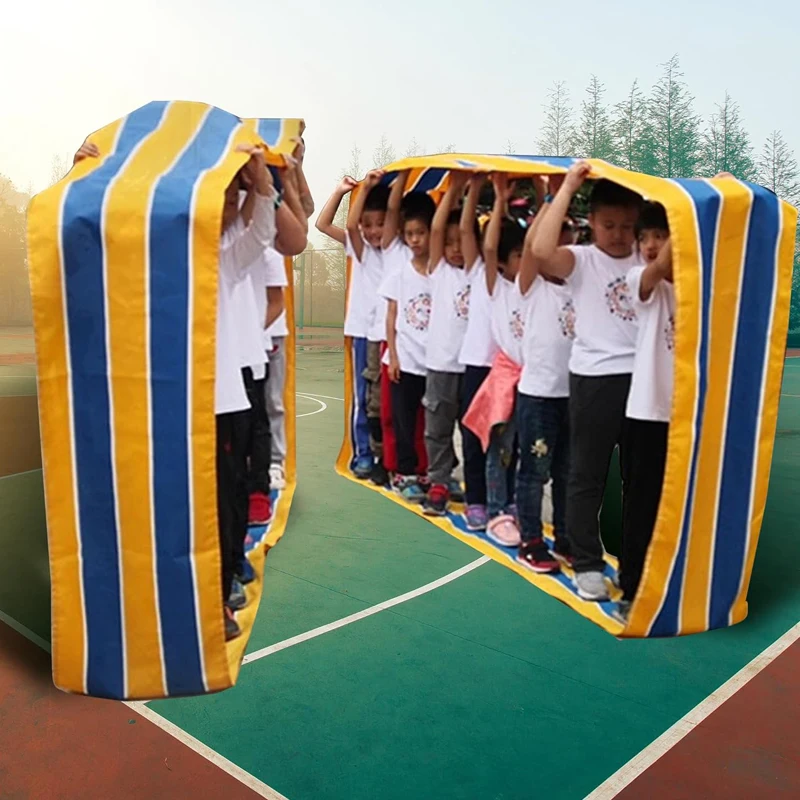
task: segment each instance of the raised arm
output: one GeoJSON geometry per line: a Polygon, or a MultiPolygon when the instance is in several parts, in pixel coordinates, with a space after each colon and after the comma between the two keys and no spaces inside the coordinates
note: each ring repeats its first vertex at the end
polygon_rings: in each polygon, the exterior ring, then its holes
{"type": "Polygon", "coordinates": [[[642,302],[647,302],[650,298],[655,288],[662,279],[671,279],[672,275],[672,255],[671,240],[667,239],[655,259],[649,264],[645,268],[642,273],[639,289],[639,297],[642,302]]]}
{"type": "Polygon", "coordinates": [[[296,178],[299,198],[307,220],[313,215],[315,208],[314,202],[304,172],[305,143],[302,137],[297,137],[296,142],[297,146],[294,152],[294,156],[297,162],[296,178]]]}
{"type": "Polygon", "coordinates": [[[387,344],[389,352],[389,368],[388,372],[390,380],[395,383],[399,382],[400,376],[400,366],[396,343],[396,326],[398,310],[398,304],[396,300],[388,300],[387,306],[386,327],[387,344]]]}
{"type": "Polygon", "coordinates": [[[317,220],[316,225],[317,230],[333,239],[344,246],[345,243],[345,231],[334,224],[334,219],[343,198],[357,186],[357,182],[352,177],[344,176],[324,206],[317,220]]]}
{"type": "Polygon", "coordinates": [[[519,275],[519,289],[523,296],[526,295],[540,273],[532,252],[533,241],[542,222],[549,209],[549,203],[545,202],[549,188],[549,182],[547,176],[534,176],[533,181],[536,195],[538,210],[526,234],[520,266],[519,275]]]}
{"type": "Polygon", "coordinates": [[[444,255],[448,218],[458,199],[462,197],[464,187],[468,179],[468,173],[461,171],[451,171],[449,175],[449,186],[437,208],[432,222],[429,252],[429,273],[433,273],[436,269],[444,255]]]}
{"type": "Polygon", "coordinates": [[[583,184],[590,171],[589,163],[580,161],[573,164],[551,204],[538,229],[532,245],[532,254],[538,270],[562,279],[569,277],[575,267],[575,257],[570,249],[558,245],[563,223],[574,195],[583,184]]]}
{"type": "Polygon", "coordinates": [[[400,212],[402,203],[409,174],[407,171],[400,172],[392,185],[386,213],[381,244],[383,249],[387,249],[400,233],[400,212]]]}
{"type": "Polygon", "coordinates": [[[486,267],[486,281],[489,294],[493,295],[498,274],[499,258],[498,254],[501,228],[503,219],[506,214],[507,204],[511,191],[507,175],[503,173],[494,173],[491,178],[494,188],[495,197],[493,209],[487,226],[484,238],[484,259],[486,267]]]}
{"type": "Polygon", "coordinates": [[[361,233],[360,223],[368,195],[373,188],[379,184],[385,173],[381,170],[373,170],[368,172],[359,190],[350,205],[347,223],[347,232],[356,257],[360,262],[363,257],[364,242],[361,233]]]}
{"type": "Polygon", "coordinates": [[[460,224],[461,246],[465,261],[465,271],[469,272],[478,260],[480,253],[479,243],[475,231],[475,222],[480,191],[485,180],[485,174],[472,174],[469,180],[469,187],[462,210],[460,224]]]}

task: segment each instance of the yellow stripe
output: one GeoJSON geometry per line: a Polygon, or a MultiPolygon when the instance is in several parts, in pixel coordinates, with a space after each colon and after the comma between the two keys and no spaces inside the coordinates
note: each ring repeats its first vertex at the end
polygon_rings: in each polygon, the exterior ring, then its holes
{"type": "MultiPolygon", "coordinates": [[[[72,412],[69,382],[66,324],[60,245],[61,206],[69,184],[98,168],[103,163],[101,158],[87,160],[77,165],[64,180],[34,198],[28,211],[28,251],[37,357],[38,393],[48,531],[48,543],[51,577],[52,615],[52,655],[54,684],[67,691],[85,693],[86,644],[79,540],[76,522],[75,490],[76,478],[73,472],[72,412]]],[[[110,153],[122,122],[121,120],[96,133],[91,139],[105,156],[110,153]]]]}
{"type": "Polygon", "coordinates": [[[752,193],[738,181],[719,181],[716,186],[723,196],[718,230],[711,296],[708,357],[709,367],[702,433],[699,448],[690,536],[688,544],[679,629],[681,633],[707,631],[713,558],[713,547],[719,495],[732,366],[732,356],[735,342],[747,230],[746,224],[752,203],[752,193]]]}
{"type": "Polygon", "coordinates": [[[294,483],[297,477],[296,456],[296,338],[293,259],[286,256],[284,260],[287,279],[287,286],[284,292],[286,325],[288,333],[282,345],[285,349],[285,355],[284,414],[285,436],[287,448],[285,467],[286,481],[294,483]]]}
{"type": "Polygon", "coordinates": [[[148,335],[148,243],[149,205],[158,177],[169,170],[203,119],[205,110],[173,104],[159,127],[141,146],[109,193],[105,221],[105,245],[108,264],[106,295],[108,310],[117,507],[120,527],[125,630],[127,675],[127,695],[134,697],[158,696],[166,693],[161,658],[161,645],[154,564],[154,533],[152,525],[152,483],[148,335]]]}
{"type": "Polygon", "coordinates": [[[731,624],[736,624],[747,616],[747,596],[766,503],[780,400],[780,395],[789,320],[794,249],[798,210],[785,202],[780,202],[781,230],[776,269],[777,290],[771,334],[765,367],[766,371],[762,412],[759,434],[756,469],[750,527],[741,586],[731,612],[731,624]]]}

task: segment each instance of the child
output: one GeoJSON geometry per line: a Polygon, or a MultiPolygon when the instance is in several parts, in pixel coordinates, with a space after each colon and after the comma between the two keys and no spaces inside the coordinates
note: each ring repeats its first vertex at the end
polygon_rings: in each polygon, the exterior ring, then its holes
{"type": "Polygon", "coordinates": [[[482,258],[474,221],[482,188],[486,179],[484,175],[472,175],[461,219],[461,243],[470,284],[469,311],[466,330],[459,357],[459,363],[464,366],[460,412],[460,424],[463,451],[467,528],[472,531],[485,530],[487,522],[486,458],[480,439],[463,423],[463,419],[479,389],[488,375],[497,351],[497,347],[492,333],[490,300],[486,285],[485,264],[482,258]]]}
{"type": "Polygon", "coordinates": [[[630,534],[629,506],[630,456],[631,440],[624,416],[633,369],[637,332],[636,313],[631,304],[626,278],[630,268],[641,265],[640,256],[634,251],[635,229],[642,199],[636,194],[606,180],[597,181],[591,194],[589,220],[594,240],[592,245],[557,246],[571,200],[587,177],[591,167],[583,161],[572,166],[540,225],[533,243],[533,254],[538,271],[564,279],[571,291],[576,315],[575,334],[570,361],[569,399],[570,465],[567,495],[566,527],[574,562],[576,591],[584,600],[603,601],[609,599],[598,520],[610,460],[615,446],[619,444],[623,487],[623,540],[630,534]]]}
{"type": "Polygon", "coordinates": [[[425,364],[427,372],[423,405],[425,409],[425,440],[431,486],[423,510],[429,516],[445,516],[449,499],[463,500],[460,485],[452,477],[458,462],[453,443],[454,428],[459,415],[459,406],[464,368],[457,359],[467,330],[469,286],[461,245],[460,224],[461,212],[452,208],[461,195],[468,178],[466,173],[452,171],[450,175],[450,185],[434,215],[430,243],[429,278],[431,294],[431,308],[425,364]]]}
{"type": "Polygon", "coordinates": [[[425,387],[426,368],[425,363],[431,303],[428,274],[430,229],[435,210],[434,202],[425,194],[403,202],[408,173],[404,172],[398,176],[391,190],[382,243],[387,272],[379,293],[388,300],[387,323],[387,351],[383,359],[388,361],[388,372],[391,383],[391,413],[396,446],[396,473],[393,480],[393,489],[408,502],[422,503],[426,496],[425,481],[420,482],[417,473],[420,466],[416,448],[417,434],[425,387]],[[401,202],[405,203],[400,226],[401,202]]]}
{"type": "Polygon", "coordinates": [[[626,621],[640,581],[646,555],[658,513],[665,468],[673,386],[675,294],[672,279],[672,258],[667,217],[663,205],[647,202],[642,210],[637,227],[639,250],[647,266],[632,267],[627,276],[628,286],[639,323],[632,379],[626,410],[626,422],[630,432],[628,526],[623,540],[620,561],[620,584],[623,594],[619,607],[619,616],[626,621]]]}
{"type": "Polygon", "coordinates": [[[359,185],[349,175],[342,180],[321,212],[316,225],[317,229],[343,245],[352,265],[349,283],[344,333],[350,340],[354,380],[354,405],[351,426],[354,448],[351,470],[356,477],[363,479],[371,477],[375,463],[375,458],[370,446],[370,427],[367,416],[368,386],[364,373],[367,368],[367,336],[377,300],[377,289],[382,278],[381,241],[386,211],[387,194],[385,190],[373,182],[371,190],[359,193],[364,205],[359,205],[360,215],[350,214],[348,218],[346,231],[334,224],[334,219],[343,197],[359,185]]]}

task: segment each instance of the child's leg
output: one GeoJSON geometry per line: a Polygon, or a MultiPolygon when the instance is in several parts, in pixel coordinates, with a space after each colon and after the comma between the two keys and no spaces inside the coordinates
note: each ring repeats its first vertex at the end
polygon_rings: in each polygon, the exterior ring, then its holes
{"type": "MultiPolygon", "coordinates": [[[[465,497],[468,505],[485,505],[487,498],[486,475],[486,457],[483,451],[480,441],[471,430],[461,425],[464,466],[465,490],[465,497]]],[[[480,386],[489,374],[490,368],[467,366],[463,377],[460,412],[460,418],[463,418],[480,386]]]]}
{"type": "Polygon", "coordinates": [[[622,548],[620,559],[620,583],[624,600],[633,601],[637,591],[656,520],[661,496],[667,452],[668,423],[663,423],[627,419],[620,460],[626,463],[626,480],[623,497],[623,525],[622,548]]]}
{"type": "Polygon", "coordinates": [[[286,457],[285,418],[284,395],[286,368],[286,339],[282,337],[272,340],[275,346],[269,357],[269,379],[266,386],[267,409],[271,434],[271,463],[283,465],[286,457]]]}
{"type": "Polygon", "coordinates": [[[552,488],[553,523],[555,543],[555,551],[564,555],[572,554],[566,532],[566,520],[567,492],[570,458],[569,400],[565,398],[553,401],[557,406],[556,413],[558,430],[551,468],[552,488]]]}
{"type": "Polygon", "coordinates": [[[392,384],[389,378],[387,365],[381,365],[381,423],[383,447],[383,460],[385,468],[390,472],[395,472],[397,468],[396,441],[394,431],[392,411],[392,384]]]}
{"type": "Polygon", "coordinates": [[[447,486],[457,462],[453,442],[454,427],[458,416],[458,389],[460,376],[454,373],[432,372],[427,374],[425,393],[423,400],[425,411],[425,440],[428,463],[428,474],[433,485],[447,486]]]}
{"type": "Polygon", "coordinates": [[[354,460],[371,458],[372,454],[369,445],[369,427],[367,419],[367,396],[368,384],[363,375],[367,365],[367,341],[364,337],[352,338],[353,380],[353,406],[351,422],[351,426],[354,456],[354,460]]]}
{"type": "Polygon", "coordinates": [[[604,568],[603,553],[598,519],[611,457],[614,449],[621,436],[631,375],[622,375],[590,377],[570,375],[569,421],[571,458],[567,494],[566,522],[567,532],[575,561],[575,572],[602,572],[604,568]]]}
{"type": "Polygon", "coordinates": [[[367,380],[367,420],[369,432],[370,446],[373,455],[378,461],[382,461],[383,455],[383,439],[381,421],[381,372],[380,368],[381,344],[377,342],[367,342],[367,364],[362,376],[367,380]]]}
{"type": "Polygon", "coordinates": [[[230,414],[232,433],[230,443],[231,449],[230,453],[233,467],[233,489],[232,493],[233,519],[232,545],[233,549],[234,566],[238,565],[245,557],[244,545],[248,526],[248,450],[251,439],[252,417],[251,409],[230,414]]]}
{"type": "Polygon", "coordinates": [[[399,382],[392,384],[392,416],[395,434],[397,457],[397,471],[399,475],[408,476],[415,475],[417,468],[417,455],[415,447],[417,420],[425,385],[425,378],[401,371],[399,382]]]}
{"type": "Polygon", "coordinates": [[[235,489],[235,473],[232,454],[232,414],[216,415],[216,464],[218,527],[222,571],[221,575],[223,603],[227,601],[230,594],[235,570],[234,549],[233,540],[235,525],[234,495],[235,489]]]}
{"type": "Polygon", "coordinates": [[[489,447],[486,456],[487,511],[490,519],[506,512],[508,508],[508,481],[507,474],[514,455],[514,443],[516,432],[513,418],[508,423],[495,426],[492,431],[489,447]]]}
{"type": "Polygon", "coordinates": [[[251,369],[244,370],[246,391],[251,404],[250,415],[250,439],[248,451],[249,463],[247,486],[248,494],[258,493],[269,495],[269,469],[271,461],[271,433],[269,420],[266,407],[267,386],[270,379],[270,365],[267,365],[265,379],[254,380],[251,369]]]}

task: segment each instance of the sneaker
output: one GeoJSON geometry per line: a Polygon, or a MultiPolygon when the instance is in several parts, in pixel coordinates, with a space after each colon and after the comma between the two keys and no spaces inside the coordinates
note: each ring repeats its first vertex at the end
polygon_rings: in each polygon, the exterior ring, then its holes
{"type": "Polygon", "coordinates": [[[464,491],[460,482],[453,478],[448,483],[449,498],[454,502],[459,503],[464,502],[464,491]]]}
{"type": "Polygon", "coordinates": [[[523,543],[520,547],[516,557],[517,562],[536,573],[543,574],[550,574],[560,572],[560,567],[559,562],[555,559],[541,539],[523,543]]]}
{"type": "Polygon", "coordinates": [[[574,558],[571,552],[571,548],[568,542],[556,542],[552,549],[552,553],[555,558],[567,567],[572,568],[574,565],[574,558]]]}
{"type": "Polygon", "coordinates": [[[426,493],[430,490],[432,485],[430,480],[427,475],[417,475],[416,478],[418,484],[422,491],[426,493]]]}
{"type": "Polygon", "coordinates": [[[469,531],[484,531],[487,525],[488,519],[487,511],[485,505],[476,504],[467,506],[465,517],[466,519],[466,526],[469,531]]]}
{"type": "Polygon", "coordinates": [[[241,560],[237,566],[235,574],[236,579],[243,585],[246,585],[254,581],[256,576],[253,568],[248,559],[246,557],[241,560]]]}
{"type": "Polygon", "coordinates": [[[390,483],[390,477],[388,472],[381,461],[376,461],[370,475],[370,481],[374,484],[381,487],[387,487],[390,483]]]}
{"type": "Polygon", "coordinates": [[[372,472],[374,465],[374,460],[372,456],[361,456],[356,459],[352,469],[354,475],[360,479],[368,479],[372,472]]]}
{"type": "Polygon", "coordinates": [[[225,636],[226,642],[236,638],[241,635],[241,629],[236,621],[232,610],[226,605],[224,608],[224,622],[225,636]]]}
{"type": "Polygon", "coordinates": [[[497,544],[506,547],[510,547],[519,546],[521,541],[520,531],[517,526],[515,519],[509,515],[503,514],[492,519],[488,524],[486,530],[487,537],[497,544]]]}
{"type": "Polygon", "coordinates": [[[433,485],[428,494],[423,506],[423,511],[426,516],[445,516],[447,512],[447,508],[449,497],[448,487],[442,485],[433,485]]]}
{"type": "Polygon", "coordinates": [[[588,571],[590,572],[576,573],[574,580],[578,595],[581,598],[588,601],[608,601],[610,597],[603,573],[598,571],[588,571]]]}
{"type": "Polygon", "coordinates": [[[227,606],[233,611],[238,611],[244,608],[247,604],[247,599],[243,584],[236,578],[234,578],[232,583],[231,592],[228,599],[227,606]]]}
{"type": "Polygon", "coordinates": [[[416,476],[406,476],[396,475],[392,485],[393,490],[402,498],[410,503],[416,504],[420,504],[424,502],[426,494],[419,484],[416,476]]]}
{"type": "Polygon", "coordinates": [[[272,515],[271,501],[268,495],[262,492],[255,492],[250,494],[249,501],[248,526],[262,526],[266,525],[270,522],[272,515]]]}
{"type": "Polygon", "coordinates": [[[269,472],[270,476],[270,484],[271,488],[278,491],[284,489],[286,485],[285,473],[283,465],[277,463],[271,465],[269,472]]]}
{"type": "Polygon", "coordinates": [[[624,625],[628,624],[632,603],[631,601],[625,600],[620,600],[617,604],[616,610],[611,615],[624,625]]]}

